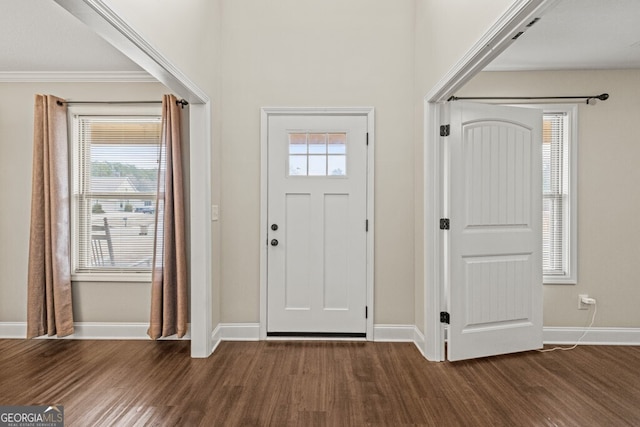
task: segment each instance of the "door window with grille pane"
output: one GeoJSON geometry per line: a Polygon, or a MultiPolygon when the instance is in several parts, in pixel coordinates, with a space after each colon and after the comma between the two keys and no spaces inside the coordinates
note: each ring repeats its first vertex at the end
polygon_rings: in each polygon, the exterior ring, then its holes
{"type": "Polygon", "coordinates": [[[161,117],[157,108],[157,114],[130,114],[139,112],[127,107],[128,114],[72,114],[73,142],[73,191],[72,198],[74,275],[86,273],[92,275],[108,273],[133,276],[137,273],[150,273],[155,229],[156,201],[161,154],[161,117]]]}

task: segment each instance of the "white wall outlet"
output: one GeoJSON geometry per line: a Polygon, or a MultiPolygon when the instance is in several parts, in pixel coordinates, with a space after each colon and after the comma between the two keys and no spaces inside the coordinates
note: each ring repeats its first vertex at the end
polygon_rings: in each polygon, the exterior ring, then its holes
{"type": "Polygon", "coordinates": [[[585,310],[589,309],[589,305],[582,302],[583,298],[588,298],[588,294],[579,294],[578,297],[578,310],[585,310]]]}
{"type": "Polygon", "coordinates": [[[214,221],[218,221],[219,217],[219,206],[217,205],[212,205],[211,208],[211,220],[214,221]]]}

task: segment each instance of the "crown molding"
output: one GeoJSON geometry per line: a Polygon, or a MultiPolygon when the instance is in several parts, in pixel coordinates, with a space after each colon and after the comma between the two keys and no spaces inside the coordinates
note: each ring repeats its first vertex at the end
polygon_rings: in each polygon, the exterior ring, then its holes
{"type": "Polygon", "coordinates": [[[78,72],[69,71],[57,72],[23,71],[18,71],[4,72],[0,71],[0,83],[33,83],[46,82],[69,83],[156,83],[159,81],[145,71],[123,71],[101,72],[86,71],[78,72]]]}

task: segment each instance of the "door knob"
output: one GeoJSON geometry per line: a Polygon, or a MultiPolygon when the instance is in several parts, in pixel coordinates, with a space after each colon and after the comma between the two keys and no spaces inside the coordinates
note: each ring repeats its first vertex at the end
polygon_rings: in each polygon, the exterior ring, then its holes
{"type": "Polygon", "coordinates": [[[277,224],[273,224],[272,223],[271,228],[273,231],[277,231],[278,230],[278,226],[277,224]]]}
{"type": "Polygon", "coordinates": [[[272,246],[277,246],[279,242],[278,241],[277,239],[272,239],[270,243],[271,243],[272,246]]]}

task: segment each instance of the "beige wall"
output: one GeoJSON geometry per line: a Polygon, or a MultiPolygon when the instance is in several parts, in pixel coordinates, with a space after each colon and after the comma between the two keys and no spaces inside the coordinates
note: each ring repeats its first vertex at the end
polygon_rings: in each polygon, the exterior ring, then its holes
{"type": "Polygon", "coordinates": [[[219,67],[220,9],[220,0],[112,0],[103,1],[151,45],[210,96],[217,94],[218,83],[217,74],[219,67]]]}
{"type": "MultiPolygon", "coordinates": [[[[84,100],[160,100],[167,89],[159,83],[113,84],[43,83],[0,83],[0,94],[4,102],[0,103],[0,186],[2,197],[0,208],[0,322],[26,322],[27,277],[33,137],[33,114],[34,94],[39,93],[53,94],[67,99],[84,100]]],[[[73,290],[75,320],[86,322],[148,322],[150,287],[145,283],[103,283],[74,283],[73,290]]]]}
{"type": "Polygon", "coordinates": [[[592,106],[580,102],[578,116],[578,285],[544,285],[544,326],[586,326],[591,312],[577,310],[577,294],[588,294],[598,300],[598,311],[595,326],[608,327],[640,327],[640,310],[636,307],[640,297],[639,261],[640,257],[640,192],[636,189],[640,178],[640,144],[634,126],[640,116],[640,70],[612,71],[502,72],[481,73],[460,92],[459,96],[530,96],[573,95],[610,93],[610,99],[592,106]]]}
{"type": "Polygon", "coordinates": [[[517,0],[484,0],[480,1],[466,0],[416,0],[416,95],[422,99],[428,92],[474,45],[517,0]]]}
{"type": "Polygon", "coordinates": [[[223,181],[222,210],[223,231],[222,242],[222,322],[255,322],[259,321],[260,106],[373,106],[376,110],[375,195],[375,323],[413,324],[413,236],[413,1],[339,0],[316,1],[280,0],[267,2],[229,0],[223,2],[222,89],[222,177],[223,181]]]}

